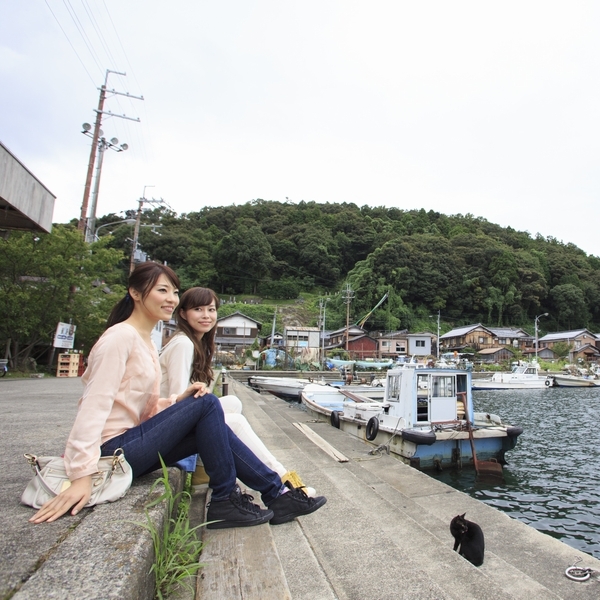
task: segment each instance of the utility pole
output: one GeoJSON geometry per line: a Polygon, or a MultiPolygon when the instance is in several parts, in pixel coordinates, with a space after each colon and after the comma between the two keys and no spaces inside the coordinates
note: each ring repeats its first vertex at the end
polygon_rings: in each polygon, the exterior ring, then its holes
{"type": "Polygon", "coordinates": [[[155,187],[153,186],[144,186],[143,195],[138,201],[138,211],[137,211],[131,255],[130,260],[130,273],[133,272],[135,264],[135,255],[137,250],[142,210],[144,203],[158,205],[167,204],[162,198],[157,200],[153,198],[149,199],[145,199],[145,189],[148,187],[155,187]]]}
{"type": "Polygon", "coordinates": [[[104,111],[104,105],[107,93],[115,95],[120,95],[135,99],[144,100],[143,96],[134,96],[126,92],[119,92],[113,89],[107,91],[107,82],[109,73],[125,76],[127,73],[107,69],[106,72],[104,85],[99,88],[100,93],[99,97],[98,108],[95,110],[96,116],[92,138],[92,142],[86,178],[78,228],[82,232],[86,231],[88,207],[93,173],[96,160],[96,154],[99,140],[101,136],[101,128],[102,118],[103,114],[140,122],[140,118],[132,118],[125,115],[118,115],[108,111],[104,111]]]}
{"type": "Polygon", "coordinates": [[[330,298],[319,298],[319,323],[321,327],[321,364],[324,371],[325,357],[325,331],[326,309],[326,305],[330,298]]]}
{"type": "MultiPolygon", "coordinates": [[[[121,152],[128,149],[128,144],[122,144],[118,145],[118,138],[113,138],[109,141],[102,136],[98,143],[98,154],[94,184],[90,209],[90,214],[86,221],[85,234],[85,241],[89,243],[95,241],[96,217],[96,211],[100,180],[104,154],[105,150],[109,148],[117,152],[121,152]]],[[[89,124],[84,124],[84,129],[83,133],[87,133],[86,128],[89,124]]]]}
{"type": "Polygon", "coordinates": [[[346,305],[346,339],[345,350],[348,351],[349,347],[349,312],[350,304],[354,297],[354,292],[351,287],[349,283],[347,283],[345,288],[342,292],[342,297],[343,301],[346,305]]]}

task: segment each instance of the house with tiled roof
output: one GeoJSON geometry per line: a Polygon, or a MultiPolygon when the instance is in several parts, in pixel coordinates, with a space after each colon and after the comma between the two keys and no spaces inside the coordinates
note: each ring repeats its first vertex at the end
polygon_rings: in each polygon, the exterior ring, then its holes
{"type": "Polygon", "coordinates": [[[459,351],[468,347],[479,351],[485,348],[500,348],[508,346],[512,348],[523,350],[533,346],[533,337],[524,330],[520,328],[508,327],[489,327],[479,324],[469,325],[454,329],[440,337],[440,347],[447,351],[459,351]]]}
{"type": "Polygon", "coordinates": [[[477,350],[484,348],[493,347],[494,333],[488,328],[479,323],[473,325],[469,325],[453,329],[440,337],[440,350],[447,351],[459,351],[468,347],[477,350]]]}
{"type": "Polygon", "coordinates": [[[582,329],[549,333],[539,339],[539,349],[548,348],[552,349],[557,343],[565,343],[573,347],[569,354],[569,361],[574,362],[579,358],[589,361],[595,362],[600,358],[600,354],[598,350],[598,344],[600,344],[600,337],[584,328],[582,329]]]}
{"type": "Polygon", "coordinates": [[[225,350],[241,352],[246,347],[251,345],[257,337],[262,325],[259,321],[251,318],[238,311],[230,315],[217,319],[217,328],[215,338],[215,343],[219,350],[225,350]]]}

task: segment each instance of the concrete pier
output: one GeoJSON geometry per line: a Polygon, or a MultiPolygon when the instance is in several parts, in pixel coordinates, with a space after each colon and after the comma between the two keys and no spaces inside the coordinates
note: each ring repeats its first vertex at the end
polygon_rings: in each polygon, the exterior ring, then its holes
{"type": "MultiPolygon", "coordinates": [[[[270,395],[257,393],[231,379],[229,392],[241,397],[245,415],[269,448],[287,468],[297,470],[306,483],[328,498],[327,504],[317,512],[283,525],[204,531],[205,549],[200,561],[206,563],[196,583],[196,598],[258,600],[401,599],[522,600],[600,598],[600,581],[594,578],[582,584],[568,580],[563,571],[580,555],[585,565],[600,571],[599,561],[407,466],[391,456],[370,456],[369,446],[324,423],[314,423],[305,411],[270,395]],[[453,540],[448,529],[451,518],[462,512],[482,526],[486,541],[485,563],[477,569],[452,550],[453,540]],[[340,463],[300,430],[307,427],[349,460],[340,463]]],[[[0,459],[6,483],[0,489],[0,525],[0,598],[58,598],[82,600],[96,598],[150,598],[147,574],[153,551],[148,536],[128,520],[140,520],[153,478],[138,482],[120,502],[86,510],[76,517],[63,517],[53,524],[31,526],[27,521],[33,510],[19,504],[20,495],[31,475],[22,453],[60,454],[71,426],[82,385],[78,379],[43,379],[29,380],[0,380],[0,459]]],[[[202,520],[204,494],[195,495],[195,511],[202,520]]],[[[183,591],[180,598],[195,598],[183,591]]],[[[178,470],[172,469],[175,486],[178,470]]]]}

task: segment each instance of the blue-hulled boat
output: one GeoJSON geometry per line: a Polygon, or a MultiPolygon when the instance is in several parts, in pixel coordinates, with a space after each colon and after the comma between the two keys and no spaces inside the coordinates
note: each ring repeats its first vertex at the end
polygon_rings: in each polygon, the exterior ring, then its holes
{"type": "Polygon", "coordinates": [[[505,464],[505,453],[514,448],[523,428],[503,423],[498,415],[474,412],[471,390],[471,371],[455,369],[416,369],[406,365],[387,372],[384,401],[376,402],[359,394],[345,394],[342,390],[309,384],[303,389],[301,397],[309,412],[320,420],[328,420],[335,426],[398,456],[412,466],[422,469],[439,469],[474,465],[473,448],[476,461],[505,464]]]}

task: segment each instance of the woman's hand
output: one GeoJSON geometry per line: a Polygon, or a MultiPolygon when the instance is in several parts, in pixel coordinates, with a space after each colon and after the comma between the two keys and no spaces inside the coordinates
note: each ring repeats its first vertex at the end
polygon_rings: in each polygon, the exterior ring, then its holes
{"type": "Polygon", "coordinates": [[[183,393],[178,396],[176,401],[178,402],[190,396],[197,398],[204,395],[209,392],[208,385],[202,382],[195,382],[188,387],[183,393]]]}
{"type": "Polygon", "coordinates": [[[76,515],[87,503],[91,497],[92,485],[92,475],[79,478],[73,481],[69,487],[54,498],[45,503],[34,516],[29,519],[30,522],[35,523],[50,522],[54,521],[71,509],[71,514],[76,515]]]}

